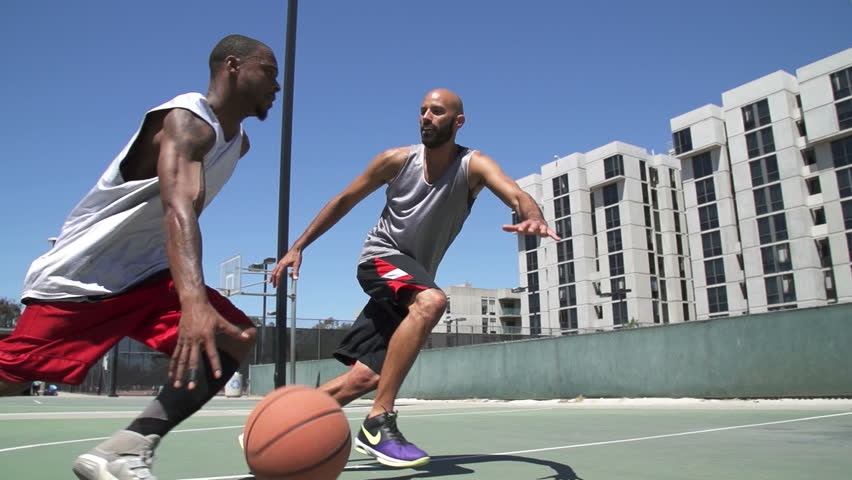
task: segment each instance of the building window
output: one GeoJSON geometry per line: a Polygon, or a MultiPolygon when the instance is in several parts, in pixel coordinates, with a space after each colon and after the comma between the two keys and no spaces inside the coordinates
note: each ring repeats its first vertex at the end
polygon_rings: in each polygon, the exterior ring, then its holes
{"type": "Polygon", "coordinates": [[[644,205],[644,210],[645,226],[652,229],[651,211],[650,207],[648,205],[644,205]]]}
{"type": "Polygon", "coordinates": [[[570,196],[565,195],[554,200],[554,204],[555,218],[561,218],[570,214],[570,196]]]}
{"type": "Polygon", "coordinates": [[[709,313],[728,312],[728,304],[726,286],[707,288],[708,300],[709,313]]]}
{"type": "Polygon", "coordinates": [[[679,204],[677,196],[677,191],[673,189],[671,192],[672,208],[675,210],[679,210],[679,204]]]}
{"type": "Polygon", "coordinates": [[[646,166],[646,162],[642,160],[639,161],[640,169],[640,177],[642,182],[646,182],[647,180],[646,166]]]}
{"type": "Polygon", "coordinates": [[[786,274],[772,277],[765,278],[765,283],[767,299],[767,304],[772,305],[782,303],[796,302],[796,296],[794,279],[792,274],[786,274]]]}
{"type": "Polygon", "coordinates": [[[700,228],[702,231],[719,228],[718,213],[716,204],[710,204],[710,205],[699,207],[700,228]]]}
{"type": "Polygon", "coordinates": [[[526,254],[527,271],[532,271],[538,269],[538,258],[537,251],[531,251],[526,254]]]}
{"type": "Polygon", "coordinates": [[[571,221],[571,217],[567,217],[557,220],[555,223],[555,229],[558,236],[562,238],[567,238],[572,236],[571,221]]]}
{"type": "Polygon", "coordinates": [[[655,188],[658,184],[658,172],[656,168],[655,167],[651,167],[650,166],[649,171],[650,184],[655,188]]]}
{"type": "Polygon", "coordinates": [[[756,215],[760,215],[784,209],[781,186],[780,184],[775,184],[770,186],[754,190],[754,196],[756,215]]]}
{"type": "Polygon", "coordinates": [[[697,201],[698,205],[714,201],[716,200],[714,182],[712,177],[696,182],[696,191],[697,201]]]}
{"type": "Polygon", "coordinates": [[[788,239],[786,220],[784,212],[771,216],[763,217],[761,218],[757,219],[760,243],[763,244],[773,243],[786,240],[788,239]]]}
{"type": "Polygon", "coordinates": [[[620,229],[618,229],[607,232],[608,252],[611,253],[619,251],[623,249],[622,242],[622,238],[620,229]]]}
{"type": "MultiPolygon", "coordinates": [[[[819,176],[815,177],[812,177],[805,180],[809,195],[816,195],[821,193],[821,186],[819,176]]],[[[839,178],[838,181],[839,184],[839,178]]]]}
{"type": "Polygon", "coordinates": [[[842,130],[852,128],[852,98],[835,104],[837,114],[839,129],[842,130]]]}
{"type": "Polygon", "coordinates": [[[560,328],[563,330],[578,330],[578,317],[576,308],[567,308],[559,311],[559,318],[560,328]]]}
{"type": "Polygon", "coordinates": [[[603,190],[603,197],[604,207],[608,206],[618,203],[618,188],[616,184],[612,184],[604,187],[603,190]]]}
{"type": "Polygon", "coordinates": [[[574,259],[573,258],[573,241],[569,239],[570,240],[564,240],[557,243],[557,262],[562,262],[574,259]]]}
{"type": "Polygon", "coordinates": [[[576,285],[568,285],[570,286],[558,287],[559,305],[560,307],[577,306],[576,285]]]}
{"type": "Polygon", "coordinates": [[[742,115],[744,127],[744,131],[748,131],[769,124],[771,121],[767,98],[760,101],[746,106],[742,108],[742,115]]]}
{"type": "MultiPolygon", "coordinates": [[[[652,275],[656,273],[656,266],[655,257],[654,253],[650,252],[649,251],[648,256],[649,271],[652,275]]],[[[650,245],[649,248],[650,250],[650,245]]]]}
{"type": "Polygon", "coordinates": [[[682,304],[683,314],[683,320],[685,321],[689,321],[690,319],[690,310],[689,305],[688,303],[684,303],[682,304]]]}
{"type": "Polygon", "coordinates": [[[713,170],[712,161],[710,153],[706,151],[706,153],[692,157],[693,177],[696,180],[712,174],[713,170]]]}
{"type": "Polygon", "coordinates": [[[530,315],[530,335],[541,335],[541,319],[540,314],[530,315]]]}
{"type": "Polygon", "coordinates": [[[852,164],[852,136],[831,143],[832,156],[835,168],[839,168],[848,165],[852,164]]]}
{"type": "Polygon", "coordinates": [[[553,193],[553,197],[558,197],[566,194],[569,192],[568,188],[568,177],[567,173],[552,179],[553,193]]]}
{"type": "Polygon", "coordinates": [[[614,325],[625,325],[628,321],[628,312],[627,303],[623,301],[618,301],[613,303],[612,302],[613,322],[614,325]]]}
{"type": "Polygon", "coordinates": [[[537,235],[524,235],[524,246],[526,251],[535,250],[538,246],[540,236],[537,235]]]}
{"type": "Polygon", "coordinates": [[[847,251],[848,257],[850,262],[852,262],[852,232],[850,232],[846,234],[847,244],[847,251]]]}
{"type": "Polygon", "coordinates": [[[446,303],[446,313],[451,313],[451,297],[447,296],[446,303]]]}
{"type": "Polygon", "coordinates": [[[806,137],[807,135],[806,125],[803,118],[795,122],[798,132],[799,136],[802,137],[806,137]]]}
{"type": "Polygon", "coordinates": [[[575,282],[575,271],[573,262],[569,262],[563,263],[557,265],[558,278],[559,284],[564,284],[571,283],[575,282]]]}
{"type": "Polygon", "coordinates": [[[659,255],[663,253],[663,246],[662,235],[658,233],[658,234],[654,235],[656,236],[656,251],[659,255]]]}
{"type": "Polygon", "coordinates": [[[761,248],[761,254],[764,274],[778,273],[792,270],[792,262],[790,256],[789,245],[786,243],[761,248]]]}
{"type": "Polygon", "coordinates": [[[824,276],[824,281],[826,296],[827,301],[832,302],[837,302],[837,290],[835,284],[834,274],[832,269],[828,269],[823,272],[824,276]]]}
{"type": "Polygon", "coordinates": [[[606,225],[606,229],[616,228],[620,226],[620,219],[619,208],[617,205],[612,207],[605,209],[606,225]]]}
{"type": "Polygon", "coordinates": [[[677,187],[675,171],[674,169],[669,169],[669,173],[670,185],[673,189],[676,189],[677,187]]]}
{"type": "Polygon", "coordinates": [[[767,127],[760,130],[750,133],[746,135],[746,140],[749,158],[753,158],[767,154],[775,151],[774,143],[774,139],[772,131],[772,127],[767,127]]]}
{"type": "Polygon", "coordinates": [[[841,205],[845,229],[852,229],[852,200],[843,202],[841,205]]]}
{"type": "Polygon", "coordinates": [[[617,253],[618,254],[609,255],[609,264],[610,276],[614,276],[623,275],[625,271],[624,267],[624,263],[623,254],[617,253]]]}
{"type": "Polygon", "coordinates": [[[707,285],[712,285],[725,283],[725,278],[724,263],[722,258],[706,261],[705,262],[705,276],[707,285]]]}
{"type": "Polygon", "coordinates": [[[852,168],[848,168],[850,169],[845,169],[836,171],[836,175],[838,186],[838,191],[841,198],[849,197],[852,196],[852,168]]]}
{"type": "Polygon", "coordinates": [[[827,268],[832,266],[830,246],[828,238],[821,238],[815,240],[815,244],[822,268],[827,268]]]}
{"type": "Polygon", "coordinates": [[[833,90],[834,99],[838,100],[846,97],[852,95],[852,66],[843,70],[831,74],[830,78],[833,90]]]}
{"type": "Polygon", "coordinates": [[[673,215],[675,230],[677,233],[681,233],[681,214],[674,210],[673,215]]]}
{"type": "Polygon", "coordinates": [[[712,232],[701,234],[703,249],[703,254],[704,258],[709,258],[721,255],[722,253],[722,247],[720,231],[714,231],[712,232]]]}
{"type": "Polygon", "coordinates": [[[756,160],[750,162],[750,166],[752,181],[752,185],[756,187],[761,185],[779,180],[779,173],[776,155],[771,155],[764,158],[756,160]]]}
{"type": "Polygon", "coordinates": [[[540,313],[540,301],[539,294],[536,293],[528,295],[529,310],[531,314],[540,313]]]}
{"type": "Polygon", "coordinates": [[[481,314],[484,315],[488,313],[488,299],[482,297],[481,302],[481,314]]]}
{"type": "Polygon", "coordinates": [[[673,144],[676,156],[683,153],[687,152],[693,149],[690,128],[685,128],[687,129],[680,130],[673,133],[673,144]]]}
{"type": "Polygon", "coordinates": [[[812,165],[816,164],[816,157],[815,153],[813,149],[806,149],[801,151],[802,158],[805,165],[812,165]]]}
{"type": "Polygon", "coordinates": [[[812,218],[814,225],[824,225],[826,222],[824,207],[818,207],[811,210],[812,218]]]}
{"type": "MultiPolygon", "coordinates": [[[[539,288],[539,278],[538,273],[534,272],[535,273],[527,273],[527,288],[529,292],[537,292],[539,288]]],[[[483,305],[483,310],[485,307],[483,305]]],[[[487,312],[482,312],[485,313],[487,312]]]]}
{"type": "Polygon", "coordinates": [[[623,159],[622,155],[615,155],[604,159],[605,174],[605,178],[609,179],[618,176],[623,176],[624,174],[623,159]]]}

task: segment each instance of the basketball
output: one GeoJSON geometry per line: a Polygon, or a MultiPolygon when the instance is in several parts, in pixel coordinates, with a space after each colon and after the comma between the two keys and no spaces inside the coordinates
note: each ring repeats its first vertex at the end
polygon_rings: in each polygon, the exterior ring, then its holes
{"type": "Polygon", "coordinates": [[[250,413],[243,431],[244,453],[249,467],[257,480],[332,480],[338,478],[348,459],[351,447],[350,429],[346,418],[338,403],[330,396],[316,389],[298,385],[279,388],[262,399],[250,413]]]}

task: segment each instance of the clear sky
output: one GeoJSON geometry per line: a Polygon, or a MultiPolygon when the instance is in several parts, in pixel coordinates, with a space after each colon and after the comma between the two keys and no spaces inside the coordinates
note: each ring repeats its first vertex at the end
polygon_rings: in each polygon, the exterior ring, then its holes
{"type": "MultiPolygon", "coordinates": [[[[720,104],[722,92],[775,71],[794,69],[852,46],[852,2],[848,0],[583,1],[563,0],[512,2],[465,0],[414,2],[395,0],[304,0],[300,2],[296,60],[290,240],[298,236],[322,206],[384,149],[418,142],[417,115],[422,97],[430,88],[451,88],[464,98],[467,120],[457,140],[492,156],[513,179],[529,175],[557,156],[587,151],[617,139],[663,153],[670,147],[669,119],[708,103],[720,104]]],[[[237,32],[269,43],[283,67],[286,2],[197,0],[129,2],[7,1],[0,17],[0,45],[4,45],[0,83],[2,166],[0,173],[0,297],[18,298],[28,264],[48,248],[47,238],[56,235],[67,213],[87,191],[136,130],[145,111],[184,91],[206,92],[208,52],[222,36],[237,32]]],[[[244,123],[253,145],[229,183],[202,216],[206,283],[218,287],[220,262],[239,253],[246,265],[276,255],[281,98],[264,123],[250,118],[244,123]]],[[[346,218],[306,250],[298,290],[298,317],[352,319],[366,299],[355,278],[355,265],[366,231],[374,225],[384,201],[383,188],[355,208],[346,218]]],[[[510,219],[508,209],[487,191],[482,193],[467,224],[445,258],[437,278],[440,286],[469,282],[482,289],[518,286],[516,239],[499,228],[510,219]]],[[[240,296],[233,301],[251,315],[261,314],[260,298],[240,296]]]]}

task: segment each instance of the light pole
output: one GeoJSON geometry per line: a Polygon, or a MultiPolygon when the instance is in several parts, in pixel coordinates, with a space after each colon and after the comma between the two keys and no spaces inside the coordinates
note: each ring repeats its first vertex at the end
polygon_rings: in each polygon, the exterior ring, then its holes
{"type": "Polygon", "coordinates": [[[260,340],[257,344],[255,352],[255,364],[259,363],[259,359],[262,359],[263,345],[266,337],[265,333],[266,327],[267,295],[267,286],[268,274],[267,265],[276,263],[276,259],[271,257],[267,257],[260,263],[250,264],[248,268],[251,271],[262,271],[263,275],[262,315],[261,320],[260,340]]]}
{"type": "Polygon", "coordinates": [[[464,320],[464,318],[449,318],[444,320],[444,323],[448,325],[451,329],[451,324],[455,322],[455,330],[453,346],[455,347],[458,346],[458,331],[459,321],[464,320]]]}

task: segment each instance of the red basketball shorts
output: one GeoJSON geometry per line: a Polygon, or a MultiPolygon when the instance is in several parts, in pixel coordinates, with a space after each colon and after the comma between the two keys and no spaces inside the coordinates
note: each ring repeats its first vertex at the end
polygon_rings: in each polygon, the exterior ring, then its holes
{"type": "MultiPolygon", "coordinates": [[[[171,277],[164,273],[122,294],[93,302],[38,302],[28,305],[17,322],[15,330],[9,337],[0,341],[0,379],[13,382],[23,382],[37,380],[70,384],[81,384],[91,366],[124,337],[129,337],[170,356],[176,347],[181,312],[179,298],[171,277]]],[[[208,287],[207,292],[211,304],[225,319],[234,324],[252,326],[251,320],[218,292],[208,287]]]]}

